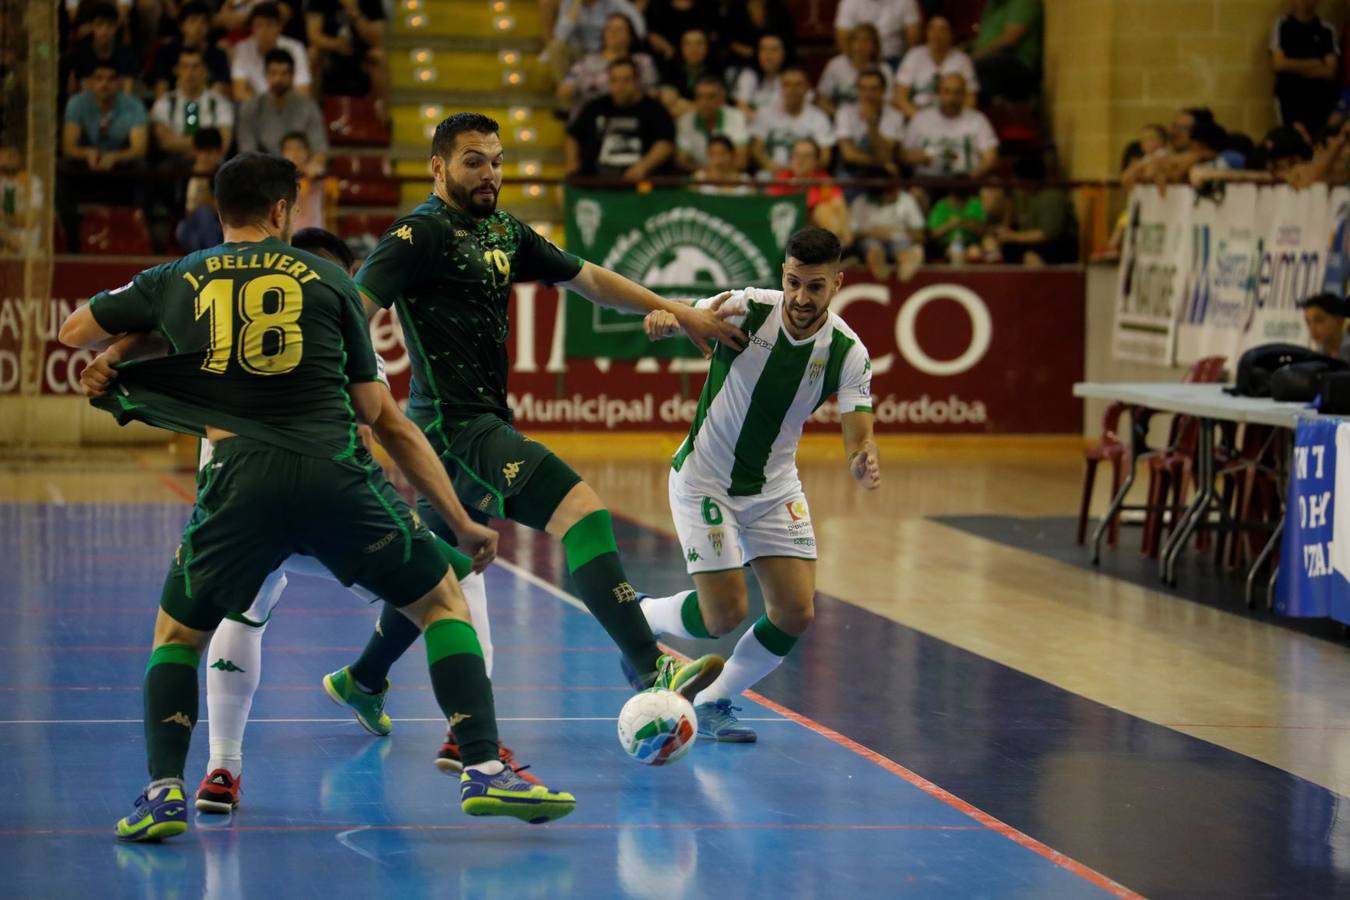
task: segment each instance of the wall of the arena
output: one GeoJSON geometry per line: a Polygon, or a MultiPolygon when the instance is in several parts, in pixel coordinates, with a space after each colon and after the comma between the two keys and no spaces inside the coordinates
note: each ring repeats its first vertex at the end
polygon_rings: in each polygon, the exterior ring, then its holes
{"type": "MultiPolygon", "coordinates": [[[[972,270],[926,270],[906,285],[875,283],[863,273],[850,273],[834,305],[868,345],[873,362],[873,398],[880,432],[919,434],[1077,434],[1081,428],[1081,405],[1071,397],[1071,387],[1084,373],[1084,272],[1074,267],[1037,272],[997,267],[972,270]]],[[[702,360],[639,360],[567,359],[562,352],[564,321],[557,290],[529,283],[515,289],[511,313],[511,402],[522,429],[682,431],[692,418],[706,365],[702,360]]],[[[78,375],[90,354],[62,347],[54,339],[61,320],[93,291],[126,282],[147,260],[86,261],[67,258],[56,265],[52,298],[28,304],[4,297],[0,307],[0,444],[82,444],[163,439],[150,429],[117,429],[109,416],[91,410],[79,397],[78,375]],[[40,397],[18,397],[14,346],[25,328],[38,328],[45,343],[40,397]]],[[[386,313],[374,322],[375,347],[388,361],[396,393],[406,397],[409,373],[401,332],[386,313]]],[[[828,403],[818,413],[814,429],[832,428],[838,412],[828,403]]]]}
{"type": "MultiPolygon", "coordinates": [[[[1288,10],[1287,0],[1045,0],[1045,90],[1055,138],[1070,177],[1090,179],[1115,177],[1123,149],[1145,123],[1170,123],[1178,108],[1208,105],[1224,127],[1259,137],[1274,124],[1273,83],[1268,46],[1273,20],[1288,10]]],[[[1318,12],[1339,23],[1339,2],[1320,0],[1318,12]]]]}

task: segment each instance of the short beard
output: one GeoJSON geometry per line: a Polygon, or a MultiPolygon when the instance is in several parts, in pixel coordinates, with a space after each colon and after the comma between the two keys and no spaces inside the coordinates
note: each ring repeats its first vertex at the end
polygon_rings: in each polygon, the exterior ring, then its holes
{"type": "Polygon", "coordinates": [[[494,191],[493,197],[486,207],[474,198],[473,192],[464,188],[457,184],[449,184],[449,191],[451,199],[464,211],[475,218],[482,219],[492,215],[496,209],[498,192],[494,191]]]}

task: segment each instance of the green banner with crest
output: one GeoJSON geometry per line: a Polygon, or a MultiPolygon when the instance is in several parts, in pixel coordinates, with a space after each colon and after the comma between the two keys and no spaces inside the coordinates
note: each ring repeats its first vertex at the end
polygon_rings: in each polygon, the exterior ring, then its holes
{"type": "MultiPolygon", "coordinates": [[[[567,250],[592,263],[608,268],[666,297],[694,299],[748,286],[777,287],[781,284],[781,266],[788,237],[807,222],[804,194],[783,197],[714,195],[685,190],[662,190],[643,193],[568,189],[565,204],[567,250]]],[[[566,310],[565,350],[568,356],[625,359],[698,355],[688,340],[674,339],[653,344],[643,334],[641,317],[597,306],[584,298],[568,294],[566,310]]]]}

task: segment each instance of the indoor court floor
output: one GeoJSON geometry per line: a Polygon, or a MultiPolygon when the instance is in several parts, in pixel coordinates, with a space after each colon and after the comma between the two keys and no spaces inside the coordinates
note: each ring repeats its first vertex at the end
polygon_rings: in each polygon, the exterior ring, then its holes
{"type": "MultiPolygon", "coordinates": [[[[954,526],[959,517],[997,515],[1031,523],[1073,514],[1081,475],[1075,441],[882,441],[884,488],[868,496],[851,485],[836,437],[804,446],[801,465],[822,554],[816,624],[785,664],[741,704],[761,735],[758,745],[697,745],[679,765],[650,769],[627,760],[615,738],[614,717],[628,694],[610,641],[569,593],[558,543],[508,523],[488,584],[496,662],[494,684],[504,740],[549,783],[577,794],[577,812],[550,827],[471,819],[458,811],[456,784],[430,764],[443,733],[419,647],[393,669],[392,737],[370,737],[325,698],[318,680],[359,653],[376,612],[331,583],[295,575],[266,636],[262,682],[246,740],[243,806],[231,817],[195,816],[189,834],[160,846],[118,844],[111,830],[145,780],[139,692],[159,586],[188,510],[192,481],[161,452],[113,449],[60,458],[0,460],[0,606],[8,620],[0,694],[0,896],[29,897],[890,897],[1350,897],[1350,827],[1339,806],[1350,792],[1350,649],[1344,641],[1290,629],[1187,600],[954,526]]],[[[678,438],[604,443],[539,435],[570,460],[612,507],[629,577],[639,589],[668,594],[686,583],[666,509],[664,454],[678,438]]],[[[189,762],[191,788],[205,767],[206,727],[199,724],[189,762]]],[[[1118,555],[1136,554],[1137,533],[1125,532],[1118,555]]]]}

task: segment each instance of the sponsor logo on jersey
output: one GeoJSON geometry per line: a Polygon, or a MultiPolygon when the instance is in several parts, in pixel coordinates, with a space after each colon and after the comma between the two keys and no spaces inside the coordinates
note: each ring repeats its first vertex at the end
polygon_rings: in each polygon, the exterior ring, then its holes
{"type": "Polygon", "coordinates": [[[161,723],[172,723],[180,725],[190,730],[194,727],[189,717],[184,713],[180,711],[173,714],[161,720],[161,723]]]}
{"type": "Polygon", "coordinates": [[[701,560],[701,557],[695,548],[691,547],[686,551],[686,558],[688,562],[693,563],[701,560]]]}
{"type": "Polygon", "coordinates": [[[753,344],[767,350],[772,350],[772,345],[768,341],[756,334],[751,333],[748,337],[749,343],[753,344]]]}
{"type": "Polygon", "coordinates": [[[717,527],[709,529],[708,536],[715,553],[719,557],[723,554],[724,534],[723,528],[717,527]]]}
{"type": "Polygon", "coordinates": [[[396,229],[393,233],[394,238],[406,241],[411,245],[414,243],[412,230],[410,226],[406,224],[396,229]]]}
{"type": "Polygon", "coordinates": [[[805,538],[799,537],[792,539],[792,543],[797,546],[813,548],[817,545],[814,538],[805,538]]]}
{"type": "Polygon", "coordinates": [[[239,667],[231,660],[220,658],[209,667],[215,669],[225,672],[236,672],[243,673],[247,671],[239,667]]]}
{"type": "Polygon", "coordinates": [[[625,581],[616,586],[613,591],[614,596],[617,602],[622,603],[631,602],[637,600],[638,596],[636,591],[629,582],[625,581]]]}
{"type": "Polygon", "coordinates": [[[786,502],[785,506],[792,521],[795,522],[809,519],[809,511],[805,500],[801,498],[797,498],[786,502]]]}
{"type": "Polygon", "coordinates": [[[365,547],[364,552],[368,554],[376,553],[383,549],[393,542],[398,536],[398,531],[391,531],[375,542],[365,547]]]}
{"type": "Polygon", "coordinates": [[[487,511],[491,506],[493,498],[492,494],[485,494],[480,500],[477,505],[477,506],[480,511],[487,511]]]}
{"type": "Polygon", "coordinates": [[[518,461],[508,462],[503,466],[502,473],[508,486],[512,485],[519,473],[524,460],[516,460],[518,461]]]}
{"type": "Polygon", "coordinates": [[[499,239],[505,239],[509,234],[509,228],[507,222],[501,219],[493,219],[488,227],[488,231],[495,237],[499,239]]]}
{"type": "Polygon", "coordinates": [[[808,369],[808,382],[813,383],[819,379],[823,373],[826,363],[824,360],[813,360],[808,369]]]}
{"type": "Polygon", "coordinates": [[[472,717],[471,714],[465,714],[457,712],[450,716],[448,722],[451,728],[472,717]]]}

